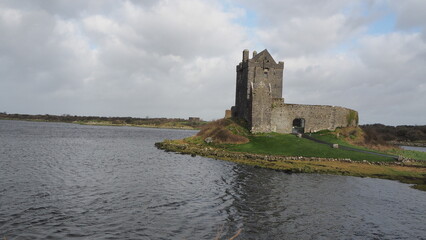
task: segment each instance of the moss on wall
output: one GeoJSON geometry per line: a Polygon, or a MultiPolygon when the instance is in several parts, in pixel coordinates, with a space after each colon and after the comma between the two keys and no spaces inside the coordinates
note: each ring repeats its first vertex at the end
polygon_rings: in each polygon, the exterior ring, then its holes
{"type": "Polygon", "coordinates": [[[358,117],[358,113],[357,112],[353,110],[349,110],[349,113],[347,115],[347,122],[348,126],[354,125],[352,124],[358,125],[358,121],[359,121],[358,117]]]}

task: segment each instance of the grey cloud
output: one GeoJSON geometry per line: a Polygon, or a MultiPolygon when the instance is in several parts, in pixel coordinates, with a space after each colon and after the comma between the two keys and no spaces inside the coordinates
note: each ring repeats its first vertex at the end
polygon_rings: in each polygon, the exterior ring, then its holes
{"type": "Polygon", "coordinates": [[[426,24],[426,17],[425,13],[426,7],[426,1],[410,0],[405,0],[402,5],[401,2],[391,2],[391,7],[396,11],[397,19],[396,23],[398,28],[404,29],[408,29],[420,27],[424,32],[426,24]]]}
{"type": "Polygon", "coordinates": [[[365,8],[365,1],[340,1],[336,0],[318,1],[305,0],[301,1],[288,0],[282,1],[275,0],[255,1],[241,1],[241,4],[245,4],[258,15],[258,25],[256,29],[259,40],[273,52],[290,57],[311,54],[309,55],[325,52],[336,48],[355,37],[359,33],[366,31],[365,25],[375,19],[362,13],[362,9],[365,8]]]}
{"type": "Polygon", "coordinates": [[[0,17],[13,17],[8,13],[16,13],[19,21],[0,21],[1,36],[0,71],[2,78],[0,82],[0,107],[2,111],[25,113],[74,114],[81,115],[175,117],[199,116],[206,119],[216,118],[223,115],[224,110],[233,104],[234,80],[234,66],[239,58],[240,47],[248,43],[243,28],[233,22],[232,15],[205,2],[187,0],[182,2],[158,1],[143,5],[136,1],[128,1],[122,2],[112,1],[100,6],[98,1],[80,1],[76,2],[58,1],[50,5],[46,2],[36,1],[29,3],[2,2],[0,6],[0,17]]]}
{"type": "MultiPolygon", "coordinates": [[[[71,0],[73,1],[65,0],[25,0],[21,1],[11,0],[2,0],[0,6],[6,7],[10,7],[27,11],[43,11],[51,15],[55,15],[62,18],[66,19],[75,18],[79,18],[86,15],[91,15],[102,14],[107,13],[114,9],[121,7],[126,1],[106,0],[71,0]]],[[[141,1],[135,0],[128,1],[129,2],[140,6],[147,7],[153,6],[158,1],[154,0],[145,0],[141,1]]]]}
{"type": "MultiPolygon", "coordinates": [[[[288,102],[298,103],[340,105],[359,110],[362,123],[382,122],[388,124],[425,124],[426,115],[421,110],[426,100],[425,85],[423,79],[425,75],[426,48],[424,34],[406,31],[369,36],[366,31],[369,23],[382,16],[379,7],[387,2],[375,1],[280,1],[276,0],[258,1],[240,1],[239,5],[225,10],[220,1],[211,2],[195,0],[167,1],[6,1],[0,3],[0,110],[9,112],[116,116],[155,117],[178,117],[199,116],[206,119],[220,118],[234,102],[235,84],[235,66],[241,59],[241,50],[245,48],[253,50],[255,45],[267,47],[277,61],[285,60],[284,85],[284,96],[288,102]],[[238,24],[239,11],[245,7],[256,13],[259,21],[257,26],[248,27],[238,24]],[[335,51],[349,42],[355,42],[343,51],[335,51]],[[366,7],[372,11],[368,17],[361,13],[366,7]]],[[[412,14],[404,9],[411,9],[416,3],[411,1],[399,6],[389,6],[396,11],[399,29],[423,25],[417,8],[412,14]]]]}
{"type": "Polygon", "coordinates": [[[267,0],[262,2],[254,1],[240,1],[258,14],[259,21],[255,29],[260,42],[270,50],[277,59],[285,61],[284,86],[284,96],[288,102],[297,103],[339,105],[350,107],[360,111],[361,123],[381,122],[388,124],[425,124],[426,113],[413,109],[422,109],[426,101],[424,91],[425,61],[425,40],[423,32],[412,32],[413,26],[423,30],[424,21],[423,4],[418,1],[412,1],[393,3],[381,1],[284,1],[267,0]],[[379,34],[368,36],[368,25],[386,15],[391,9],[397,13],[397,28],[410,31],[379,34]]]}
{"type": "Polygon", "coordinates": [[[361,122],[366,123],[373,123],[378,122],[388,124],[425,124],[426,115],[422,110],[426,101],[424,78],[426,71],[424,67],[426,60],[425,56],[426,44],[419,34],[411,34],[395,33],[386,35],[362,37],[358,47],[352,51],[342,56],[325,55],[316,57],[298,58],[290,58],[287,62],[296,62],[296,64],[287,64],[287,74],[285,80],[285,86],[288,90],[284,89],[284,93],[291,102],[299,102],[313,104],[341,105],[353,108],[360,112],[361,122]]]}

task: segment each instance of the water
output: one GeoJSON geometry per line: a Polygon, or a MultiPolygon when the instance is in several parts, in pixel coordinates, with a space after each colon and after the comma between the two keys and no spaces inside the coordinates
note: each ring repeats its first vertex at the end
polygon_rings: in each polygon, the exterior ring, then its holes
{"type": "Polygon", "coordinates": [[[213,239],[219,234],[222,239],[228,239],[240,229],[241,233],[237,239],[426,239],[426,192],[411,189],[409,185],[387,180],[310,174],[288,174],[241,165],[223,161],[164,152],[156,149],[153,143],[163,139],[181,138],[192,135],[195,131],[188,131],[121,127],[86,126],[60,123],[43,123],[12,121],[0,121],[0,238],[17,239],[213,239]]]}
{"type": "Polygon", "coordinates": [[[422,147],[408,146],[399,146],[402,148],[406,150],[410,150],[417,151],[426,152],[426,147],[422,147]]]}

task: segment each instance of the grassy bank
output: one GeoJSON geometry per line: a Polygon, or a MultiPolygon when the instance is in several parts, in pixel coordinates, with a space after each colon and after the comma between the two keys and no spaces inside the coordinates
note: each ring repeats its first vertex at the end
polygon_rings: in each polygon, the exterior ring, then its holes
{"type": "MultiPolygon", "coordinates": [[[[417,189],[426,190],[426,160],[426,154],[420,153],[413,158],[402,161],[396,161],[392,158],[373,155],[364,153],[332,148],[326,145],[314,142],[307,139],[299,138],[293,135],[272,133],[252,135],[246,129],[243,124],[228,119],[218,121],[207,125],[195,136],[179,140],[169,140],[156,144],[160,149],[194,155],[198,155],[266,168],[295,173],[318,173],[355,176],[362,177],[370,177],[396,180],[406,183],[414,184],[417,189]]],[[[372,149],[367,145],[357,145],[353,143],[362,139],[362,131],[355,134],[351,129],[352,135],[346,135],[338,132],[322,132],[313,136],[338,144],[385,153],[398,153],[398,155],[413,156],[411,152],[382,145],[372,149]]]]}
{"type": "Polygon", "coordinates": [[[368,154],[340,149],[333,149],[326,145],[317,143],[307,139],[295,137],[295,135],[271,133],[269,134],[261,135],[257,135],[249,137],[250,141],[249,143],[236,145],[222,146],[231,151],[248,152],[253,153],[268,154],[290,156],[315,157],[326,158],[345,158],[357,161],[367,160],[372,162],[377,161],[394,161],[394,159],[386,157],[376,156],[368,154]]]}
{"type": "Polygon", "coordinates": [[[335,131],[322,131],[311,135],[320,140],[332,143],[336,143],[343,146],[346,146],[369,151],[393,155],[400,156],[410,159],[422,160],[426,160],[426,153],[418,151],[405,150],[390,144],[382,145],[373,145],[369,143],[365,139],[364,133],[361,128],[348,128],[344,129],[338,129],[335,131]]]}

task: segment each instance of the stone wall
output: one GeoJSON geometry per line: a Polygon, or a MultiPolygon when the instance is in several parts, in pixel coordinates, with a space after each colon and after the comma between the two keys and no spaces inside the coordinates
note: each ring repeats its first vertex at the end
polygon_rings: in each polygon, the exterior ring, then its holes
{"type": "Polygon", "coordinates": [[[272,99],[271,94],[272,94],[271,89],[271,84],[266,84],[262,81],[258,83],[253,83],[252,92],[252,103],[251,130],[253,133],[264,132],[270,132],[271,130],[272,99]]]}
{"type": "Polygon", "coordinates": [[[255,102],[251,97],[254,90],[253,86],[256,86],[262,82],[266,85],[270,87],[270,96],[273,98],[282,98],[283,76],[284,62],[278,62],[277,64],[267,50],[265,50],[259,53],[253,52],[253,56],[250,60],[248,50],[243,50],[243,59],[236,68],[236,95],[235,106],[232,113],[233,117],[241,118],[247,120],[251,125],[252,117],[257,118],[257,116],[252,116],[252,113],[257,113],[251,110],[255,102]]]}
{"type": "Polygon", "coordinates": [[[316,105],[285,104],[282,96],[284,63],[275,61],[266,49],[259,53],[253,51],[253,56],[250,60],[248,50],[243,50],[243,59],[236,68],[237,75],[236,80],[236,93],[235,106],[231,107],[232,116],[238,118],[244,119],[250,124],[252,133],[267,132],[292,133],[294,129],[301,131],[302,128],[293,128],[293,120],[300,119],[304,124],[303,132],[314,132],[325,129],[333,130],[338,127],[357,126],[358,122],[358,113],[350,109],[340,107],[316,105]]]}
{"type": "Polygon", "coordinates": [[[304,119],[304,132],[314,132],[325,129],[334,130],[338,127],[358,126],[358,115],[356,111],[346,108],[336,106],[316,105],[286,104],[282,103],[277,103],[276,100],[273,104],[271,116],[271,130],[275,132],[284,133],[291,133],[293,129],[293,119],[304,119]]]}

